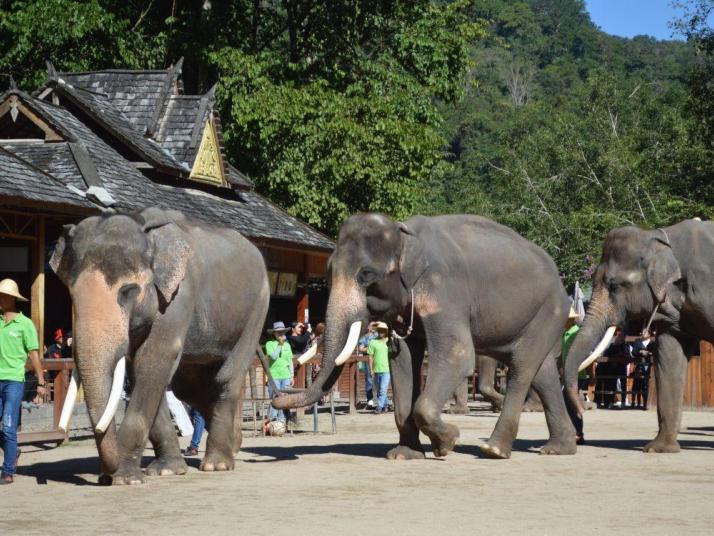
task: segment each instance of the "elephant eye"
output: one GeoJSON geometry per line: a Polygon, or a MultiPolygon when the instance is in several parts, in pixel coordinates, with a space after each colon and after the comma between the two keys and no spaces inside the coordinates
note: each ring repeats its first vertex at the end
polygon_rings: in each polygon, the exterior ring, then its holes
{"type": "Polygon", "coordinates": [[[359,284],[366,287],[370,285],[379,279],[383,275],[379,271],[372,267],[364,267],[360,269],[357,278],[359,284]]]}
{"type": "Polygon", "coordinates": [[[130,283],[122,286],[119,291],[117,299],[120,306],[126,306],[130,304],[135,300],[138,295],[140,291],[140,286],[134,283],[130,283]]]}

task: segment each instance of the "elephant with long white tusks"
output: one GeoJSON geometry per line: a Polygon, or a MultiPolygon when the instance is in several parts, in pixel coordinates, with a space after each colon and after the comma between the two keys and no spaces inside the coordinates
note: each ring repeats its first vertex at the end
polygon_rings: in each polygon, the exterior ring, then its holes
{"type": "Polygon", "coordinates": [[[234,453],[241,445],[240,427],[233,424],[241,386],[254,356],[268,307],[269,287],[264,261],[257,248],[235,231],[188,220],[180,212],[149,209],[137,214],[92,216],[64,230],[49,263],[69,289],[73,302],[76,364],[58,426],[66,432],[81,382],[100,457],[102,483],[135,484],[145,481],[140,464],[146,442],[151,441],[157,457],[146,469],[146,476],[184,474],[186,469],[163,393],[169,385],[177,397],[201,411],[206,418],[210,432],[201,469],[207,471],[229,470],[234,468],[234,453]],[[132,393],[119,431],[114,422],[127,375],[132,393]]]}
{"type": "Polygon", "coordinates": [[[446,456],[453,448],[460,432],[453,424],[443,422],[440,415],[445,402],[474,367],[476,354],[490,356],[508,364],[511,372],[501,414],[489,442],[482,447],[487,456],[509,458],[520,415],[531,383],[542,399],[550,438],[540,451],[544,454],[573,454],[576,450],[575,431],[566,413],[555,362],[570,305],[553,262],[544,251],[507,228],[487,219],[464,215],[428,217],[417,216],[401,223],[381,214],[353,215],[342,225],[328,271],[330,290],[320,373],[307,390],[278,397],[272,403],[277,408],[311,405],[329,391],[355,348],[359,335],[372,318],[403,326],[398,352],[390,359],[396,423],[399,430],[399,444],[386,454],[391,459],[424,458],[424,450],[419,441],[420,432],[430,438],[436,456],[446,456]],[[428,345],[429,371],[423,393],[419,371],[428,345]]]}
{"type": "Polygon", "coordinates": [[[609,345],[616,327],[651,325],[657,334],[656,357],[656,379],[659,431],[656,437],[643,448],[647,452],[679,452],[677,437],[680,426],[688,357],[698,353],[698,340],[714,341],[714,223],[692,219],[667,227],[650,230],[629,226],[611,230],[604,241],[601,260],[592,277],[593,294],[584,322],[569,351],[565,372],[565,381],[570,403],[581,411],[577,390],[577,372],[594,361],[609,345]]]}

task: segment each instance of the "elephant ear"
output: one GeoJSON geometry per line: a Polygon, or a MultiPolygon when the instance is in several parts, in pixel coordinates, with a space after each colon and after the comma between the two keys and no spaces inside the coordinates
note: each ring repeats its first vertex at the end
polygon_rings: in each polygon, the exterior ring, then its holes
{"type": "Polygon", "coordinates": [[[648,283],[658,303],[663,303],[666,298],[668,290],[671,285],[682,277],[679,264],[674,255],[669,243],[658,238],[654,238],[653,243],[654,252],[650,256],[647,267],[647,277],[648,283]]]}
{"type": "MultiPolygon", "coordinates": [[[[189,261],[193,253],[192,248],[186,240],[183,232],[175,222],[174,214],[170,211],[162,212],[157,211],[146,214],[146,210],[141,216],[148,217],[142,228],[148,235],[153,247],[151,264],[154,278],[154,284],[166,303],[170,303],[177,291],[180,284],[186,276],[189,261]]],[[[180,219],[184,219],[182,215],[180,219]]]]}
{"type": "Polygon", "coordinates": [[[63,231],[56,244],[52,255],[49,261],[50,266],[62,281],[66,283],[68,279],[69,267],[69,259],[68,248],[75,233],[76,226],[73,224],[68,224],[63,227],[63,231]]]}
{"type": "Polygon", "coordinates": [[[402,235],[402,248],[399,260],[399,266],[402,283],[409,290],[413,289],[419,279],[428,268],[429,264],[427,259],[424,253],[421,241],[404,223],[398,222],[398,226],[402,235]]]}

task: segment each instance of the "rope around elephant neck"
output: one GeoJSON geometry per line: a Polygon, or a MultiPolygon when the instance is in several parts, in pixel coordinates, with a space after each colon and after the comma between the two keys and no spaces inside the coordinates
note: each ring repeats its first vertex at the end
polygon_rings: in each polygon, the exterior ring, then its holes
{"type": "MultiPolygon", "coordinates": [[[[650,327],[657,312],[661,304],[657,303],[645,327],[643,328],[642,333],[649,332],[650,327]]],[[[668,236],[666,232],[663,228],[658,228],[657,230],[661,231],[664,236],[666,245],[671,248],[671,244],[668,236]]]]}
{"type": "Polygon", "coordinates": [[[414,300],[414,290],[412,287],[411,292],[411,315],[410,324],[405,335],[403,336],[399,335],[396,330],[392,330],[393,335],[398,339],[403,340],[407,338],[411,334],[413,330],[414,316],[414,307],[415,309],[414,300]]]}

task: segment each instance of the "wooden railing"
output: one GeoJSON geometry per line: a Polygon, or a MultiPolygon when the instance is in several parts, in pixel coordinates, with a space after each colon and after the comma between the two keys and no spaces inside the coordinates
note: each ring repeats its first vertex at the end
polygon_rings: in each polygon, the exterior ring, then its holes
{"type": "MultiPolygon", "coordinates": [[[[18,434],[18,444],[41,443],[61,443],[68,438],[67,434],[58,430],[59,421],[69,384],[70,373],[75,366],[74,360],[70,358],[67,359],[59,359],[41,360],[43,370],[50,372],[57,372],[55,378],[50,382],[48,377],[48,386],[51,382],[51,389],[50,396],[54,403],[53,408],[53,430],[33,432],[22,432],[18,434]]],[[[32,370],[32,366],[28,363],[26,370],[32,370]]]]}

